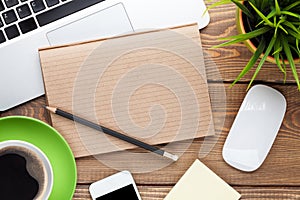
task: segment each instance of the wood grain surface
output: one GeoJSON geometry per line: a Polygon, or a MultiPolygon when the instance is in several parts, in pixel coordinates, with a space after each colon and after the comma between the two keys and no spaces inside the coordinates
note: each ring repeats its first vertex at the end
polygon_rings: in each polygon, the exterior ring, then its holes
{"type": "MultiPolygon", "coordinates": [[[[300,196],[300,187],[267,187],[269,188],[261,187],[247,187],[235,186],[233,187],[244,196],[240,199],[242,200],[273,200],[277,199],[286,200],[299,200],[300,196]]],[[[142,196],[143,200],[160,200],[164,198],[172,188],[171,186],[138,186],[138,189],[142,196]]],[[[88,193],[88,187],[85,185],[77,185],[76,192],[74,196],[74,200],[82,200],[91,199],[88,193]]]]}
{"type": "MultiPolygon", "coordinates": [[[[235,170],[226,164],[223,160],[221,154],[222,147],[242,101],[246,93],[247,85],[252,75],[253,70],[248,74],[237,84],[233,88],[229,88],[230,84],[236,77],[252,55],[243,44],[239,44],[224,48],[216,49],[209,49],[214,45],[220,43],[219,38],[236,34],[235,19],[235,7],[231,5],[225,5],[210,10],[211,21],[208,27],[200,31],[203,46],[206,52],[206,58],[210,57],[212,59],[207,61],[206,69],[209,82],[209,90],[211,97],[215,128],[220,134],[215,145],[208,155],[199,159],[204,163],[238,191],[242,194],[242,199],[249,200],[256,200],[260,199],[269,200],[279,199],[288,200],[300,200],[300,94],[290,71],[288,72],[286,84],[283,83],[283,76],[275,65],[270,63],[265,64],[259,74],[254,84],[262,83],[270,86],[278,90],[283,93],[287,100],[287,111],[282,125],[277,138],[264,164],[256,171],[252,173],[246,173],[235,170]],[[219,95],[225,90],[226,96],[219,95]],[[226,100],[226,106],[222,103],[226,100]]],[[[133,174],[138,186],[143,200],[154,200],[163,199],[187,169],[198,156],[200,146],[203,142],[203,139],[196,139],[192,144],[179,161],[163,169],[149,173],[139,174],[133,174]]],[[[74,197],[77,200],[90,199],[88,188],[89,184],[93,182],[108,176],[117,171],[107,167],[92,157],[84,157],[76,160],[78,173],[78,183],[74,197]]],[[[44,96],[4,112],[0,113],[0,117],[15,115],[23,115],[37,118],[51,124],[49,115],[42,106],[47,103],[44,96]]],[[[205,144],[210,146],[210,141],[206,139],[205,144]]],[[[212,2],[207,2],[207,6],[212,2]]],[[[299,63],[297,66],[299,70],[299,63]]]]}

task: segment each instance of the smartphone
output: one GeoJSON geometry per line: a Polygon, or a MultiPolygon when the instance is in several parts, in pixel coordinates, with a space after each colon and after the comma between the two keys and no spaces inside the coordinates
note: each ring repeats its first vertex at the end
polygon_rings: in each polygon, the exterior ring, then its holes
{"type": "Polygon", "coordinates": [[[120,172],[115,174],[99,181],[95,182],[90,185],[89,190],[93,200],[118,200],[122,199],[135,200],[142,200],[138,191],[137,187],[131,174],[129,171],[122,171],[120,172]]]}

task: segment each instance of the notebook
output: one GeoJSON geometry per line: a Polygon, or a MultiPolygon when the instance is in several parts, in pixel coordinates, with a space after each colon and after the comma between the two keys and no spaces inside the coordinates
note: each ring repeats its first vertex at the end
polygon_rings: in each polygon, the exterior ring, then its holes
{"type": "Polygon", "coordinates": [[[197,200],[201,199],[206,200],[218,200],[222,199],[227,200],[236,200],[240,199],[241,195],[233,188],[229,185],[217,175],[201,162],[197,159],[180,179],[177,184],[176,184],[165,198],[164,200],[197,200]]]}
{"type": "MultiPolygon", "coordinates": [[[[40,49],[40,57],[48,105],[56,107],[99,124],[103,126],[136,138],[150,144],[167,144],[172,142],[214,135],[211,107],[200,38],[197,23],[188,25],[131,34],[79,43],[40,49]]],[[[64,118],[51,113],[52,124],[66,139],[76,157],[112,152],[136,147],[123,141],[113,138],[64,118]]]]}

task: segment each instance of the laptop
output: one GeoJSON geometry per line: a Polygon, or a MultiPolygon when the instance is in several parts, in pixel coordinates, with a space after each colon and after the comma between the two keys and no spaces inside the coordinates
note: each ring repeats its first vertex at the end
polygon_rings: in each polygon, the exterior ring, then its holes
{"type": "Polygon", "coordinates": [[[197,22],[200,29],[206,26],[209,22],[209,14],[202,15],[206,8],[203,0],[71,0],[0,0],[0,112],[28,101],[44,94],[44,89],[41,69],[39,63],[38,48],[75,42],[94,39],[128,33],[136,31],[163,28],[197,22]]]}

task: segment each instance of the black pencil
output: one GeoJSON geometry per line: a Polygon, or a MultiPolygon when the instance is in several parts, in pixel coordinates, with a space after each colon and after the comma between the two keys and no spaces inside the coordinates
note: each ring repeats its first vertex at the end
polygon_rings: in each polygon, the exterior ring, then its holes
{"type": "Polygon", "coordinates": [[[97,124],[89,121],[80,117],[74,115],[65,111],[61,110],[57,108],[46,106],[46,109],[56,114],[68,119],[72,120],[89,127],[95,129],[104,133],[120,139],[127,142],[135,145],[140,147],[157,154],[170,159],[177,161],[178,157],[177,155],[172,154],[143,142],[136,139],[123,134],[110,129],[97,124]]]}

